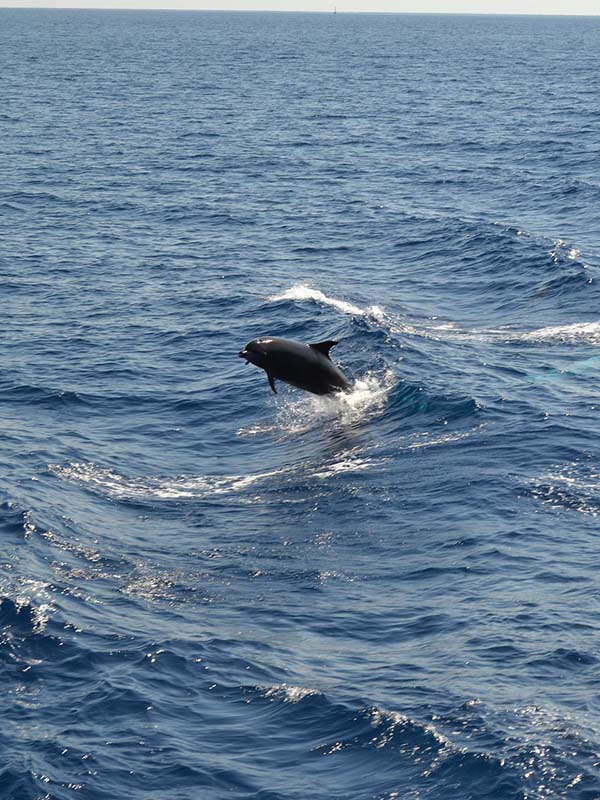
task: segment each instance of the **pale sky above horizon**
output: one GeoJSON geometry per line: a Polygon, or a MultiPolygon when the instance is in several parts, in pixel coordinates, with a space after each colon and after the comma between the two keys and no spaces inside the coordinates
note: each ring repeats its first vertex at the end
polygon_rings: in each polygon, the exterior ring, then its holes
{"type": "Polygon", "coordinates": [[[570,15],[600,15],[600,0],[174,0],[170,2],[163,0],[0,0],[0,8],[30,7],[41,8],[101,8],[185,10],[299,11],[332,13],[335,5],[337,12],[431,13],[547,14],[570,15]]]}

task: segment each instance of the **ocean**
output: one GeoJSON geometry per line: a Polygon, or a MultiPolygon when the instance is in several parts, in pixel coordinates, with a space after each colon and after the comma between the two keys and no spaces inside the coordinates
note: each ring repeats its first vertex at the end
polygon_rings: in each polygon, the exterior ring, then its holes
{"type": "Polygon", "coordinates": [[[486,800],[600,799],[600,103],[600,18],[27,10],[1,9],[0,14],[0,270],[2,369],[0,375],[0,797],[4,800],[486,800]],[[238,359],[239,349],[259,335],[309,342],[337,339],[332,356],[353,383],[350,394],[321,398],[281,384],[274,396],[264,373],[238,359]]]}

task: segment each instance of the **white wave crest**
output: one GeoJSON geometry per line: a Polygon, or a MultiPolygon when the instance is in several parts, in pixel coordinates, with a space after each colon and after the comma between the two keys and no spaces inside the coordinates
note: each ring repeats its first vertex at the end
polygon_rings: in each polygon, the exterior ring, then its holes
{"type": "Polygon", "coordinates": [[[380,306],[374,305],[363,308],[349,302],[330,297],[320,290],[304,285],[296,285],[280,294],[273,295],[267,298],[269,302],[277,302],[283,300],[312,301],[335,308],[343,313],[356,317],[358,316],[375,322],[377,326],[391,334],[401,334],[412,335],[432,339],[439,339],[437,321],[433,325],[424,321],[415,324],[400,313],[390,314],[380,306]]]}
{"type": "Polygon", "coordinates": [[[401,443],[401,449],[409,451],[451,444],[472,437],[482,430],[487,427],[485,422],[469,430],[460,432],[451,432],[440,435],[436,435],[429,432],[424,432],[412,434],[406,438],[406,444],[401,443]]]}
{"type": "Polygon", "coordinates": [[[368,470],[373,468],[378,462],[371,458],[353,457],[343,457],[331,463],[324,465],[323,468],[313,472],[312,477],[324,479],[332,477],[341,473],[354,473],[368,470]]]}
{"type": "Polygon", "coordinates": [[[521,338],[525,340],[538,341],[551,341],[567,343],[585,342],[596,346],[600,346],[600,321],[594,322],[582,322],[561,326],[553,326],[539,329],[523,334],[521,338]]]}
{"type": "Polygon", "coordinates": [[[268,302],[276,302],[284,300],[295,300],[300,301],[311,300],[326,305],[332,306],[343,313],[355,316],[371,317],[378,321],[384,321],[385,317],[385,311],[379,306],[374,305],[367,308],[362,308],[346,301],[330,297],[321,291],[305,285],[296,285],[281,294],[277,295],[273,295],[268,298],[268,302]]]}
{"type": "Polygon", "coordinates": [[[600,321],[593,322],[579,322],[566,325],[550,326],[529,331],[518,330],[514,328],[462,329],[452,323],[437,326],[436,330],[445,338],[458,340],[467,339],[476,342],[506,343],[517,342],[550,342],[568,344],[585,343],[600,347],[600,321]]]}

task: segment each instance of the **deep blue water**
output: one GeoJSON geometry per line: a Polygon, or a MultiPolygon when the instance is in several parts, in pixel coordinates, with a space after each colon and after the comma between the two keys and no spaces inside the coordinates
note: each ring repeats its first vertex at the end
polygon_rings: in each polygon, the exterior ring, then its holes
{"type": "Polygon", "coordinates": [[[600,289],[600,19],[566,18],[39,11],[0,10],[0,258],[1,280],[0,465],[0,795],[3,800],[67,799],[444,800],[600,799],[600,289]],[[344,399],[318,398],[284,386],[275,397],[261,371],[243,365],[236,352],[252,337],[271,334],[310,342],[336,337],[335,358],[356,386],[344,399]]]}

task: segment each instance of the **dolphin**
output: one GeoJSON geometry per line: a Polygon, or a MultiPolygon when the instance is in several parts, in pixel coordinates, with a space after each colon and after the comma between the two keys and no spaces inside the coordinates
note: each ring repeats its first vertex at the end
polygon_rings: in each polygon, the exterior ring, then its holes
{"type": "Polygon", "coordinates": [[[275,378],[298,388],[320,395],[349,390],[351,385],[339,368],[330,360],[329,350],[339,342],[331,340],[307,345],[293,341],[280,338],[261,338],[250,341],[243,350],[238,353],[240,357],[266,371],[272,391],[276,393],[275,378]]]}

